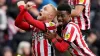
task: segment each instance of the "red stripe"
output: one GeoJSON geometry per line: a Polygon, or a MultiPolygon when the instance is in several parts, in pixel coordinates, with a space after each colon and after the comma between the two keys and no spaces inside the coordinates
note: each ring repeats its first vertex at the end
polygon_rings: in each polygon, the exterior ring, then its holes
{"type": "MultiPolygon", "coordinates": [[[[84,47],[86,47],[87,50],[92,54],[94,54],[89,50],[91,49],[87,48],[85,43],[83,39],[81,38],[82,43],[84,47]]],[[[89,54],[88,54],[88,55],[92,56],[89,54]]]]}
{"type": "Polygon", "coordinates": [[[48,44],[46,38],[44,41],[44,55],[47,56],[48,56],[48,44]]]}
{"type": "Polygon", "coordinates": [[[80,51],[83,55],[85,55],[84,52],[83,53],[81,49],[80,49],[78,44],[78,40],[76,40],[76,43],[78,46],[77,46],[80,51]]]}
{"type": "Polygon", "coordinates": [[[73,0],[73,4],[75,5],[76,4],[76,0],[73,0]]]}
{"type": "Polygon", "coordinates": [[[80,17],[77,17],[78,23],[79,28],[82,29],[82,26],[80,17]]]}
{"type": "Polygon", "coordinates": [[[75,22],[74,17],[72,17],[72,22],[75,22]]]}
{"type": "MultiPolygon", "coordinates": [[[[82,35],[80,29],[76,25],[72,23],[77,28],[80,36],[81,43],[82,42],[82,35]]],[[[85,51],[83,49],[81,50],[83,54],[84,53],[84,56],[86,54],[85,51]],[[83,51],[82,50],[83,50],[83,51]]],[[[83,47],[86,44],[82,43],[83,44],[83,47]]],[[[78,42],[77,42],[78,43],[78,42]]],[[[86,46],[85,46],[86,47],[86,46]]]]}
{"type": "Polygon", "coordinates": [[[52,30],[56,29],[56,26],[55,26],[46,27],[50,30],[52,30]]]}
{"type": "Polygon", "coordinates": [[[86,0],[84,0],[84,3],[83,4],[87,3],[86,2],[86,0]]]}
{"type": "Polygon", "coordinates": [[[77,4],[79,4],[79,2],[81,1],[77,0],[77,4]]]}
{"type": "Polygon", "coordinates": [[[37,49],[38,56],[42,56],[40,54],[40,42],[38,40],[37,49]]]}
{"type": "MultiPolygon", "coordinates": [[[[92,54],[93,54],[91,50],[87,47],[86,46],[86,44],[82,38],[81,36],[81,39],[83,46],[87,48],[86,49],[92,54]]],[[[89,53],[88,55],[90,55],[89,53]]]]}
{"type": "MultiPolygon", "coordinates": [[[[88,47],[87,49],[86,44],[82,38],[82,35],[80,30],[76,25],[72,23],[78,30],[78,31],[80,35],[80,40],[81,40],[84,47],[86,47],[87,51],[88,49],[89,53],[90,51],[92,55],[94,53],[92,53],[88,47]]],[[[91,56],[91,55],[87,53],[85,54],[88,54],[90,56],[91,56]]],[[[84,52],[85,52],[85,51],[84,50],[84,52]]]]}
{"type": "Polygon", "coordinates": [[[76,0],[76,4],[74,5],[78,4],[78,1],[76,0]]]}
{"type": "Polygon", "coordinates": [[[77,51],[75,49],[72,51],[76,54],[74,55],[79,55],[77,51]]]}

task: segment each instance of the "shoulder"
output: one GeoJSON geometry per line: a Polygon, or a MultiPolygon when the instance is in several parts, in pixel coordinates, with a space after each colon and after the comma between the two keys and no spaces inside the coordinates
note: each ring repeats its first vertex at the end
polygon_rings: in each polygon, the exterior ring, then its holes
{"type": "Polygon", "coordinates": [[[90,0],[80,0],[76,2],[78,3],[76,4],[85,5],[90,3],[90,0]]]}
{"type": "Polygon", "coordinates": [[[53,22],[47,22],[46,24],[45,22],[46,28],[51,30],[56,29],[56,24],[53,22]]]}
{"type": "Polygon", "coordinates": [[[46,27],[50,27],[55,26],[57,25],[53,22],[49,22],[45,23],[46,25],[46,27]]]}
{"type": "Polygon", "coordinates": [[[69,24],[65,27],[70,28],[75,28],[75,29],[79,28],[79,26],[73,22],[69,22],[71,23],[67,23],[69,24]]]}
{"type": "Polygon", "coordinates": [[[73,22],[70,22],[69,24],[71,29],[72,27],[74,30],[79,32],[80,30],[79,26],[73,22]]]}

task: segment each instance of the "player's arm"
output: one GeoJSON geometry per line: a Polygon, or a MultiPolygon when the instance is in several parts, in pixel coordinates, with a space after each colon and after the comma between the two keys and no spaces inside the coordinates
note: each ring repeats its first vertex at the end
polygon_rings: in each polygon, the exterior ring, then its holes
{"type": "Polygon", "coordinates": [[[76,4],[74,9],[72,9],[71,14],[72,17],[76,17],[80,15],[81,12],[82,14],[82,10],[83,11],[85,6],[86,0],[79,0],[79,2],[77,2],[77,6],[76,4]]]}
{"type": "Polygon", "coordinates": [[[51,33],[50,31],[46,31],[48,32],[44,34],[46,35],[44,35],[46,39],[52,40],[50,41],[52,42],[54,47],[59,51],[61,52],[65,52],[69,47],[69,45],[70,43],[64,40],[62,37],[58,36],[59,35],[54,32],[51,33]]]}
{"type": "MultiPolygon", "coordinates": [[[[46,28],[44,23],[35,19],[26,11],[24,15],[26,21],[31,25],[40,29],[41,30],[46,31],[46,28]]],[[[27,10],[30,10],[31,8],[35,9],[36,7],[35,3],[27,3],[25,7],[26,7],[27,10]]],[[[21,8],[20,7],[20,9],[21,9],[21,8]]]]}
{"type": "Polygon", "coordinates": [[[46,28],[44,23],[35,19],[27,12],[23,15],[25,16],[25,20],[30,24],[33,26],[34,26],[40,29],[41,30],[46,31],[46,28]]]}
{"type": "Polygon", "coordinates": [[[65,41],[62,39],[63,40],[54,38],[53,37],[52,42],[53,44],[57,50],[61,52],[66,52],[64,51],[68,50],[69,46],[70,43],[65,41]]]}
{"type": "MultiPolygon", "coordinates": [[[[40,29],[41,30],[46,31],[46,28],[44,23],[40,21],[34,19],[27,11],[27,10],[24,9],[24,5],[20,5],[19,7],[20,11],[24,11],[23,10],[25,11],[21,14],[25,14],[22,16],[24,16],[25,21],[28,21],[26,22],[21,23],[24,24],[28,24],[26,26],[28,27],[25,27],[29,29],[31,24],[33,26],[34,26],[40,29]],[[30,24],[30,25],[29,26],[29,24],[30,24]]],[[[20,15],[16,18],[20,18],[23,19],[21,17],[22,15],[20,15]]],[[[19,27],[21,28],[26,25],[22,25],[22,26],[19,27]]],[[[19,19],[19,20],[20,20],[21,19],[19,19]]],[[[17,21],[18,23],[18,20],[17,21]]]]}
{"type": "Polygon", "coordinates": [[[16,26],[24,30],[30,30],[30,25],[26,22],[24,20],[24,16],[25,10],[22,8],[25,6],[20,6],[21,9],[19,10],[21,11],[16,18],[15,23],[16,26]]]}
{"type": "Polygon", "coordinates": [[[48,34],[48,38],[51,38],[53,39],[51,40],[55,47],[55,48],[61,52],[65,52],[69,47],[70,43],[74,41],[76,36],[75,29],[75,28],[71,26],[72,27],[69,26],[66,30],[64,37],[63,36],[64,40],[63,38],[62,41],[61,40],[62,37],[59,37],[57,34],[56,38],[52,38],[54,36],[50,37],[49,37],[50,35],[50,33],[48,34]],[[59,39],[57,39],[58,37],[59,39]],[[58,40],[59,40],[60,40],[59,42],[58,40]]]}

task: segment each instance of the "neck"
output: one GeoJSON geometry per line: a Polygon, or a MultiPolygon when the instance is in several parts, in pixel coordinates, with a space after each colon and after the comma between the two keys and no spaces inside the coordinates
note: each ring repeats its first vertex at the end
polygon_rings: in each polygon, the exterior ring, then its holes
{"type": "Polygon", "coordinates": [[[64,25],[63,23],[63,30],[65,28],[67,24],[72,20],[68,19],[65,23],[64,25]]]}
{"type": "Polygon", "coordinates": [[[70,21],[70,19],[69,19],[65,22],[69,23],[70,21]]]}
{"type": "Polygon", "coordinates": [[[47,19],[42,22],[51,22],[51,20],[49,19],[47,19]]]}
{"type": "Polygon", "coordinates": [[[68,19],[64,22],[64,25],[69,23],[69,22],[72,20],[68,19]]]}

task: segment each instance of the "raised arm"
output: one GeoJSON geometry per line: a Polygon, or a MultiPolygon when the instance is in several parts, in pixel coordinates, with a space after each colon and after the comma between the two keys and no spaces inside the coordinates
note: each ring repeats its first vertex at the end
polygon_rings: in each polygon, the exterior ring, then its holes
{"type": "Polygon", "coordinates": [[[24,15],[25,11],[24,8],[23,10],[24,6],[20,6],[21,9],[19,10],[21,11],[18,15],[15,21],[15,25],[20,28],[24,30],[30,30],[30,25],[26,22],[24,20],[24,15]]]}
{"type": "MultiPolygon", "coordinates": [[[[78,3],[76,4],[74,9],[72,9],[71,14],[72,17],[74,17],[77,16],[75,17],[79,16],[80,16],[80,15],[84,9],[86,5],[86,1],[88,0],[81,0],[83,1],[80,0],[76,2],[78,3]]],[[[89,5],[89,2],[88,3],[89,5]]]]}
{"type": "Polygon", "coordinates": [[[25,16],[25,20],[31,25],[36,27],[43,31],[46,31],[46,28],[44,23],[35,19],[27,12],[23,15],[25,16]]]}
{"type": "MultiPolygon", "coordinates": [[[[24,15],[26,21],[31,25],[40,29],[41,30],[46,31],[46,28],[44,23],[35,19],[26,11],[24,15]]],[[[22,10],[22,7],[19,7],[20,10],[22,10]]],[[[34,7],[33,4],[32,7],[34,7]]],[[[27,7],[27,6],[26,5],[26,7],[27,7]]],[[[35,6],[35,8],[36,8],[36,7],[35,6]]]]}
{"type": "Polygon", "coordinates": [[[44,34],[46,35],[44,35],[46,39],[52,40],[51,41],[56,49],[61,52],[64,52],[68,50],[69,46],[70,43],[66,41],[63,39],[61,38],[63,37],[57,36],[59,35],[54,32],[51,33],[50,31],[46,31],[48,32],[44,34]]]}

